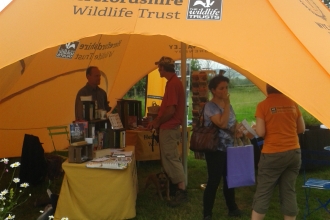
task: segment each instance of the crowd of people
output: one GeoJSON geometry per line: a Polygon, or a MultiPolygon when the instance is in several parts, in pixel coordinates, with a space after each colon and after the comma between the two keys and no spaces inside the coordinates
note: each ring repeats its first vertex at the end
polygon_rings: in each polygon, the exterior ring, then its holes
{"type": "MultiPolygon", "coordinates": [[[[272,86],[267,84],[267,97],[257,105],[255,114],[256,124],[254,128],[258,136],[263,138],[264,142],[258,166],[256,191],[253,199],[251,220],[263,220],[269,207],[271,197],[275,187],[279,185],[281,212],[286,220],[296,219],[298,212],[295,190],[295,184],[301,164],[301,155],[298,134],[304,132],[305,126],[303,118],[297,104],[272,86]]],[[[223,185],[222,189],[228,212],[228,217],[240,217],[242,213],[235,200],[235,188],[228,188],[226,179],[227,173],[227,148],[234,146],[235,134],[242,132],[236,128],[236,115],[230,102],[229,87],[229,78],[219,74],[211,79],[208,86],[213,98],[204,105],[204,126],[216,125],[219,129],[220,142],[216,152],[205,153],[207,168],[208,179],[203,197],[203,220],[211,220],[217,191],[222,177],[223,185]]],[[[163,56],[156,63],[160,76],[167,79],[165,91],[158,115],[155,119],[148,124],[148,129],[155,129],[159,136],[162,168],[169,178],[172,184],[176,185],[177,189],[175,195],[167,204],[171,207],[176,207],[188,201],[183,165],[177,147],[181,137],[180,126],[183,120],[185,105],[183,84],[175,73],[173,58],[163,56]]],[[[100,83],[100,72],[97,67],[91,67],[86,71],[87,85],[78,92],[76,102],[76,119],[81,118],[79,95],[92,95],[100,107],[109,110],[106,93],[98,87],[100,83]]]]}

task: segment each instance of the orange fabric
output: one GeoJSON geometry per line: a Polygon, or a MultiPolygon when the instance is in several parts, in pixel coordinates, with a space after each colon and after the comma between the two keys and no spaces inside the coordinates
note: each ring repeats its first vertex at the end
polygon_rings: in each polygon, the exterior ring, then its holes
{"type": "Polygon", "coordinates": [[[258,104],[255,116],[264,120],[265,122],[265,129],[266,131],[264,139],[264,143],[262,151],[264,153],[273,153],[282,152],[298,148],[300,148],[299,143],[296,124],[297,120],[301,115],[301,113],[296,103],[284,95],[280,94],[269,94],[266,99],[258,104]]]}
{"type": "MultiPolygon", "coordinates": [[[[193,7],[205,7],[200,5],[193,6],[196,0],[186,1],[163,1],[149,0],[126,1],[49,0],[45,1],[33,0],[15,0],[0,13],[0,157],[11,157],[20,156],[24,133],[37,135],[42,141],[46,152],[52,151],[52,144],[46,126],[69,125],[74,119],[74,98],[80,88],[86,83],[85,70],[90,65],[98,66],[103,72],[100,87],[106,91],[113,110],[117,101],[138,81],[156,68],[154,62],[162,56],[168,56],[176,60],[181,59],[181,42],[186,44],[186,58],[191,59],[209,59],[228,66],[244,75],[264,91],[265,81],[277,88],[330,128],[329,102],[323,100],[330,100],[330,66],[328,59],[330,52],[329,18],[330,12],[319,0],[295,1],[262,0],[253,2],[233,0],[229,1],[216,1],[208,10],[222,3],[220,20],[197,20],[188,19],[194,11],[193,7]],[[192,31],[192,27],[198,27],[198,31],[192,31]],[[49,8],[53,13],[47,13],[49,8]]],[[[63,144],[55,144],[61,149],[68,147],[63,137],[63,144]]]]}
{"type": "MultiPolygon", "coordinates": [[[[166,85],[167,80],[165,78],[161,78],[159,74],[158,68],[148,74],[147,96],[147,98],[146,107],[148,107],[152,106],[153,102],[160,106],[162,101],[162,98],[164,94],[164,89],[166,85]]],[[[145,114],[146,116],[148,112],[147,109],[146,109],[145,114]]]]}

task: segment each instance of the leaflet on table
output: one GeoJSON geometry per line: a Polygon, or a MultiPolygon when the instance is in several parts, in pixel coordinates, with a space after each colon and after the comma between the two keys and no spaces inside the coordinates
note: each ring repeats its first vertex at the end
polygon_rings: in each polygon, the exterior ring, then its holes
{"type": "Polygon", "coordinates": [[[90,161],[95,162],[100,162],[109,161],[107,162],[111,161],[124,162],[130,163],[132,161],[131,157],[116,158],[107,156],[103,156],[105,157],[95,158],[92,160],[90,161]]]}
{"type": "Polygon", "coordinates": [[[113,152],[112,157],[131,157],[133,153],[132,151],[115,151],[117,152],[113,152]]]}
{"type": "Polygon", "coordinates": [[[113,157],[131,157],[133,152],[131,151],[124,151],[123,149],[111,148],[105,148],[107,149],[98,150],[94,151],[93,154],[93,158],[108,157],[112,156],[113,157]]]}
{"type": "Polygon", "coordinates": [[[126,169],[129,163],[128,161],[120,161],[108,159],[108,160],[101,162],[95,162],[93,161],[86,163],[86,167],[89,168],[95,168],[112,169],[126,169]]]}
{"type": "Polygon", "coordinates": [[[95,158],[91,161],[96,162],[102,162],[108,160],[109,160],[109,156],[107,156],[103,157],[95,158]]]}

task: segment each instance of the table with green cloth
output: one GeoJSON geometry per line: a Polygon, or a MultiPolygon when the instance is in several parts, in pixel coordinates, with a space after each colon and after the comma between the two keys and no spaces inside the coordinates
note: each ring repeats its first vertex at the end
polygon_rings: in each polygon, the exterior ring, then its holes
{"type": "Polygon", "coordinates": [[[128,219],[136,217],[136,207],[137,189],[138,185],[137,180],[137,174],[135,156],[135,146],[126,146],[125,151],[133,151],[132,161],[126,169],[120,170],[111,169],[89,168],[86,167],[86,163],[68,163],[68,160],[63,163],[62,166],[65,173],[62,184],[54,219],[60,219],[67,216],[70,220],[84,220],[99,219],[97,220],[128,219]]]}

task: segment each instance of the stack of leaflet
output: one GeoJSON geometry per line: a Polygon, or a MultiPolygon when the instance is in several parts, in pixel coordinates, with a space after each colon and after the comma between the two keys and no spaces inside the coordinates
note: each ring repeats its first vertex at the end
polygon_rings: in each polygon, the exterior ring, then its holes
{"type": "Polygon", "coordinates": [[[131,162],[132,161],[131,157],[132,155],[132,151],[128,151],[126,152],[116,152],[112,153],[111,157],[107,156],[93,159],[93,160],[87,163],[86,162],[86,167],[89,168],[93,168],[112,169],[126,169],[131,162]]]}

